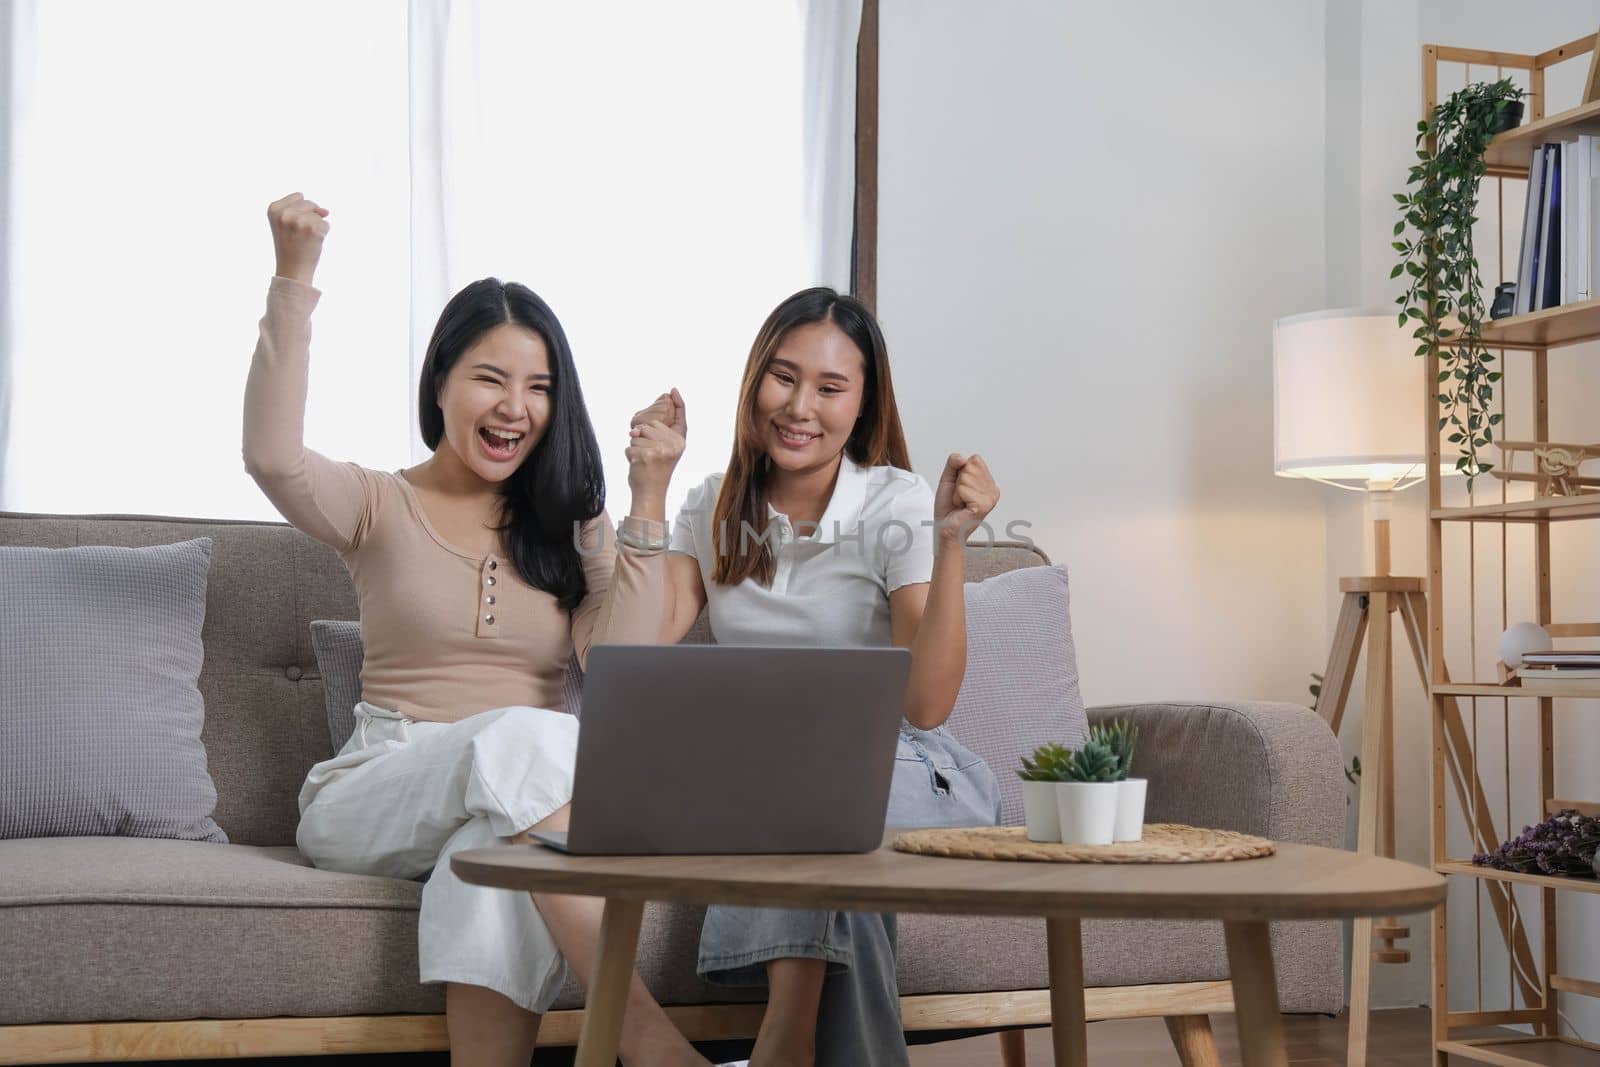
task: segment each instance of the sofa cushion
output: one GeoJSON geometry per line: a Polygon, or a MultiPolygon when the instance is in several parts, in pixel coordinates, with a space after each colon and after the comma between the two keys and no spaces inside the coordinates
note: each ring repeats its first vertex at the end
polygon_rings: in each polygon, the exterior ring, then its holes
{"type": "Polygon", "coordinates": [[[1068,575],[1063,566],[1036,566],[1011,571],[965,586],[968,644],[967,669],[948,726],[952,734],[986,761],[1000,781],[1003,824],[1021,825],[1023,818],[1020,781],[1015,773],[1020,757],[1046,741],[1078,747],[1087,739],[1087,715],[1080,689],[1071,625],[1068,575]]]}
{"type": "Polygon", "coordinates": [[[225,842],[225,834],[211,818],[217,799],[201,739],[205,708],[197,683],[205,654],[201,639],[212,541],[203,538],[152,547],[0,547],[0,695],[0,838],[94,834],[225,842]]]}
{"type": "Polygon", "coordinates": [[[416,910],[422,884],[376,876],[351,875],[314,869],[292,846],[219,846],[183,841],[151,841],[95,837],[29,838],[0,842],[0,908],[94,904],[298,908],[394,908],[416,910]]]}
{"type": "MultiPolygon", "coordinates": [[[[0,1025],[76,1021],[362,1015],[442,1011],[442,989],[417,982],[416,919],[421,883],[315,870],[292,848],[109,838],[54,838],[0,842],[0,989],[0,1025]],[[339,974],[336,982],[307,980],[318,974],[339,974]]],[[[1036,989],[1047,986],[1043,922],[1035,919],[902,915],[899,924],[899,982],[903,995],[1036,989]]],[[[1092,921],[1084,923],[1086,984],[1095,986],[1220,979],[1227,976],[1219,923],[1092,921]]],[[[708,986],[694,975],[701,910],[653,903],[646,909],[638,966],[650,989],[667,1005],[760,999],[760,993],[708,986]]],[[[1284,1011],[1337,1011],[1303,972],[1324,962],[1276,952],[1284,1011]]],[[[569,983],[555,1007],[580,1007],[581,991],[569,983]]],[[[1329,924],[1274,924],[1275,939],[1288,927],[1329,924]]]]}

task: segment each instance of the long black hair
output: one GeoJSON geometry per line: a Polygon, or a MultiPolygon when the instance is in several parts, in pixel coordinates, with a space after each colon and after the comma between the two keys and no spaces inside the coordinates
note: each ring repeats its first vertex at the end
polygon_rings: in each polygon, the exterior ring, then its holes
{"type": "Polygon", "coordinates": [[[540,335],[548,353],[551,378],[551,415],[540,439],[514,473],[499,485],[504,504],[501,530],[511,561],[527,584],[554,595],[564,610],[572,611],[588,591],[581,559],[575,540],[575,525],[597,517],[604,508],[605,486],[599,446],[583,397],[567,337],[555,314],[541,298],[525,286],[491,277],[468,284],[446,304],[433,332],[420,375],[418,409],[422,439],[434,451],[444,436],[444,416],[437,399],[449,372],[461,355],[493,328],[510,322],[540,335]]]}

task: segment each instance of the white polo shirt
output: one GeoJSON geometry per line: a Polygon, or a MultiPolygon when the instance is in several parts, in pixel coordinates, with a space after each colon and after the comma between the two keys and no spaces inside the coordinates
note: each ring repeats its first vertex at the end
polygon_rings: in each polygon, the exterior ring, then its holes
{"type": "MultiPolygon", "coordinates": [[[[777,568],[770,589],[749,578],[733,587],[716,584],[711,577],[714,562],[713,515],[724,474],[713,474],[691,491],[673,526],[669,550],[697,558],[707,595],[709,623],[719,645],[887,646],[892,643],[888,593],[901,586],[931,581],[934,549],[932,490],[921,476],[890,466],[860,467],[844,456],[830,502],[814,530],[802,523],[799,530],[769,503],[769,542],[773,545],[777,568]]],[[[733,520],[726,543],[737,553],[741,542],[738,520],[733,520]]],[[[759,548],[752,534],[746,537],[751,552],[759,548]]]]}

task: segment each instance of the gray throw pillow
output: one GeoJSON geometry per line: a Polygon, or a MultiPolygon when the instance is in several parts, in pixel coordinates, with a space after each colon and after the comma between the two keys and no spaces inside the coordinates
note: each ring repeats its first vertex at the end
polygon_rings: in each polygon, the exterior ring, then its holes
{"type": "Polygon", "coordinates": [[[341,751],[354,729],[354,708],[361,698],[360,676],[364,654],[359,622],[343,620],[315,620],[310,623],[312,647],[323,682],[326,719],[333,753],[341,751]]]}
{"type": "Polygon", "coordinates": [[[226,836],[211,818],[217,799],[201,737],[205,708],[197,684],[204,657],[202,637],[212,540],[205,538],[155,547],[0,548],[0,839],[61,836],[126,836],[226,842],[226,836]]]}
{"type": "Polygon", "coordinates": [[[1020,825],[1023,821],[1021,781],[1016,776],[1020,757],[1047,741],[1077,748],[1087,740],[1088,721],[1081,693],[1070,619],[1069,583],[1065,566],[1024,567],[964,587],[968,641],[966,672],[947,728],[962,743],[984,758],[1000,782],[1003,824],[1020,825]]]}
{"type": "MultiPolygon", "coordinates": [[[[361,699],[360,671],[365,657],[359,622],[352,620],[315,620],[310,623],[313,650],[324,685],[325,711],[333,754],[341,750],[354,730],[354,707],[361,699]]],[[[582,673],[574,656],[569,662],[562,685],[565,708],[577,716],[581,709],[582,673]]]]}

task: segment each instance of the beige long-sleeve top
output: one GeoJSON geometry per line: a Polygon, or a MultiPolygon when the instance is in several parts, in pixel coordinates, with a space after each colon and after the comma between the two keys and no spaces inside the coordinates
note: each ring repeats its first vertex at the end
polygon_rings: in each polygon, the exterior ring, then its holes
{"type": "MultiPolygon", "coordinates": [[[[332,460],[304,446],[303,429],[309,363],[310,317],[321,293],[308,285],[274,276],[246,388],[243,449],[246,468],[284,517],[300,530],[340,552],[357,591],[365,656],[361,680],[363,700],[420,720],[457,721],[479,711],[516,705],[561,709],[563,672],[574,649],[583,662],[591,645],[609,643],[657,644],[665,597],[664,555],[621,549],[605,513],[584,525],[581,540],[588,593],[572,613],[563,611],[552,594],[528,586],[505,555],[476,555],[446,541],[430,524],[410,483],[398,472],[382,472],[332,460]]],[[[664,524],[653,523],[641,534],[664,541],[664,524]]]]}

